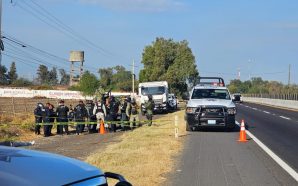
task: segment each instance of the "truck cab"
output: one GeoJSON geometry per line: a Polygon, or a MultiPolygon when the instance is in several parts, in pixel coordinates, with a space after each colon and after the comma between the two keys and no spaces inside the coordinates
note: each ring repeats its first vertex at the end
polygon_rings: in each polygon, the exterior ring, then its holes
{"type": "Polygon", "coordinates": [[[141,107],[141,111],[143,115],[145,114],[146,110],[144,105],[148,100],[148,95],[152,95],[153,100],[155,105],[154,106],[154,112],[167,112],[169,108],[168,103],[168,83],[165,81],[155,81],[153,82],[147,82],[139,83],[139,88],[138,86],[139,91],[140,103],[141,107]]]}

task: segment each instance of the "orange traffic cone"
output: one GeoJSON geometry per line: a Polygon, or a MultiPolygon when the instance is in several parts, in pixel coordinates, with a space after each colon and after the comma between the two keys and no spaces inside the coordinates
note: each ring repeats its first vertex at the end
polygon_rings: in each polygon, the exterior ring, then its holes
{"type": "Polygon", "coordinates": [[[105,121],[101,120],[100,125],[100,129],[99,133],[101,134],[105,134],[106,132],[105,131],[104,122],[105,121]]]}
{"type": "Polygon", "coordinates": [[[238,141],[241,142],[247,142],[248,140],[246,138],[246,133],[244,120],[241,121],[241,125],[239,139],[238,141]]]}

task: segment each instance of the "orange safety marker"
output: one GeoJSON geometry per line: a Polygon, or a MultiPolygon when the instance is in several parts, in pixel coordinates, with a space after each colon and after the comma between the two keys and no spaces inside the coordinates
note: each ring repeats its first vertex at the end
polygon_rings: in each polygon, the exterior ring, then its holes
{"type": "Polygon", "coordinates": [[[238,141],[241,142],[247,142],[248,141],[246,137],[246,132],[244,120],[241,121],[241,125],[239,139],[238,141]]]}
{"type": "Polygon", "coordinates": [[[99,130],[100,135],[101,134],[105,134],[106,133],[105,130],[104,124],[103,120],[101,120],[99,130]]]}

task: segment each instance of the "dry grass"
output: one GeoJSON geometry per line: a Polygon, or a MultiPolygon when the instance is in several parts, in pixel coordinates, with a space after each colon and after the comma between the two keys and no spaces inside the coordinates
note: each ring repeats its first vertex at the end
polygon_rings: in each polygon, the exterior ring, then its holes
{"type": "Polygon", "coordinates": [[[86,161],[89,163],[101,168],[102,170],[119,173],[121,174],[134,185],[144,186],[161,185],[165,180],[165,175],[172,170],[174,164],[173,160],[175,155],[177,155],[182,149],[183,138],[174,139],[174,116],[175,114],[179,116],[179,135],[185,135],[185,123],[183,117],[184,111],[169,114],[161,118],[163,120],[168,119],[172,121],[162,122],[150,127],[146,126],[140,127],[131,132],[128,132],[123,135],[120,143],[109,145],[104,151],[98,152],[88,157],[86,161]]]}
{"type": "Polygon", "coordinates": [[[34,116],[31,114],[19,114],[15,116],[7,115],[0,115],[0,141],[11,140],[17,140],[26,141],[31,140],[35,138],[34,132],[31,131],[33,130],[34,116]]]}

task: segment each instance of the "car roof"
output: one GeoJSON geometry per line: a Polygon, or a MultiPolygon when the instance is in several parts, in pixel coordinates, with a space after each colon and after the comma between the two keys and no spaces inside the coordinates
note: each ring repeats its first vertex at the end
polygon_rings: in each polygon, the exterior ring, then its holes
{"type": "Polygon", "coordinates": [[[63,185],[86,179],[87,180],[97,176],[103,176],[104,174],[101,170],[84,162],[74,159],[59,155],[43,152],[19,148],[0,146],[0,176],[1,184],[6,185],[44,185],[42,186],[51,185],[63,185]]]}

